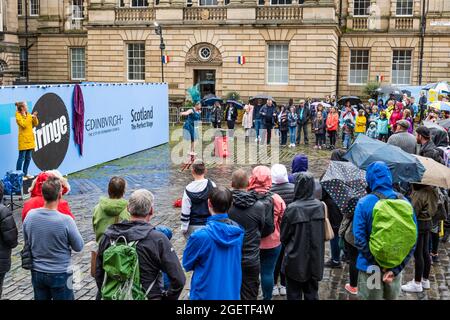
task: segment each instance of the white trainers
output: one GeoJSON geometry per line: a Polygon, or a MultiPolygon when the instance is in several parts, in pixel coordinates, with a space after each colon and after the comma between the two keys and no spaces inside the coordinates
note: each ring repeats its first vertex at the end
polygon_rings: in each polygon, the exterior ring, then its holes
{"type": "Polygon", "coordinates": [[[280,286],[279,288],[279,292],[281,296],[286,296],[287,292],[286,291],[286,287],[284,286],[280,286]]]}
{"type": "Polygon", "coordinates": [[[414,280],[412,280],[406,284],[401,286],[401,289],[406,292],[415,293],[419,293],[423,291],[422,283],[417,284],[414,280]]]}
{"type": "Polygon", "coordinates": [[[431,281],[422,279],[422,283],[421,281],[422,287],[424,289],[430,289],[431,287],[430,282],[431,281]]]}
{"type": "Polygon", "coordinates": [[[275,285],[273,288],[272,296],[279,296],[280,294],[279,288],[275,285]]]}

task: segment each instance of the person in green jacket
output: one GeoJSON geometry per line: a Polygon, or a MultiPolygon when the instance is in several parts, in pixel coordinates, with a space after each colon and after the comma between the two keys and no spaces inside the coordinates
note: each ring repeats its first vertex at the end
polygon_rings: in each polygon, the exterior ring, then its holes
{"type": "Polygon", "coordinates": [[[123,178],[115,176],[109,180],[108,190],[109,198],[101,197],[99,203],[95,206],[93,214],[93,228],[96,236],[96,240],[98,244],[106,229],[111,225],[130,219],[130,215],[127,210],[128,201],[123,198],[124,194],[125,194],[126,182],[123,178]]]}

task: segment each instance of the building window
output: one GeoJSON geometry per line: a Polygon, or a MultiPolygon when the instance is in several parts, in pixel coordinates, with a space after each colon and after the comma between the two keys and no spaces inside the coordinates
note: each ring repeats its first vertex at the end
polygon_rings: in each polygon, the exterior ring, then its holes
{"type": "Polygon", "coordinates": [[[38,16],[39,14],[39,0],[29,0],[30,11],[30,16],[38,16]]]}
{"type": "Polygon", "coordinates": [[[288,5],[292,4],[292,0],[271,0],[271,5],[288,5]]]}
{"type": "Polygon", "coordinates": [[[411,81],[412,57],[412,50],[394,50],[393,53],[392,76],[392,84],[401,85],[409,85],[411,81]]]}
{"type": "Polygon", "coordinates": [[[211,49],[208,47],[203,47],[199,49],[199,57],[203,60],[209,60],[211,57],[211,49]]]}
{"type": "Polygon", "coordinates": [[[370,6],[371,5],[370,0],[354,0],[354,6],[353,15],[356,16],[368,16],[369,12],[368,9],[370,6]]]}
{"type": "Polygon", "coordinates": [[[18,0],[17,6],[18,10],[18,14],[19,16],[23,15],[23,0],[18,0]]]}
{"type": "Polygon", "coordinates": [[[148,0],[132,0],[131,2],[131,6],[134,7],[148,7],[149,3],[148,5],[148,0]]]}
{"type": "Polygon", "coordinates": [[[230,0],[224,0],[224,4],[227,5],[231,4],[230,3],[230,0]]]}
{"type": "Polygon", "coordinates": [[[396,15],[399,16],[412,16],[413,14],[413,0],[397,0],[396,9],[396,15]]]}
{"type": "Polygon", "coordinates": [[[82,20],[84,19],[83,6],[83,0],[73,0],[72,3],[72,19],[75,20],[82,20]]]}
{"type": "Polygon", "coordinates": [[[350,65],[349,84],[363,84],[367,83],[368,79],[369,63],[369,50],[351,50],[350,59],[350,65]]]}
{"type": "Polygon", "coordinates": [[[28,54],[26,48],[20,48],[20,77],[26,78],[27,76],[27,70],[28,58],[28,54]]]}
{"type": "Polygon", "coordinates": [[[268,84],[287,84],[288,82],[289,71],[288,64],[288,58],[289,46],[286,44],[274,44],[268,46],[268,84]]]}
{"type": "Polygon", "coordinates": [[[125,4],[124,0],[118,0],[118,6],[121,7],[125,7],[125,4]]]}
{"type": "Polygon", "coordinates": [[[265,4],[265,0],[258,0],[258,5],[260,6],[264,6],[265,4]]]}
{"type": "Polygon", "coordinates": [[[199,6],[209,6],[218,5],[218,0],[199,0],[199,6]]]}
{"type": "Polygon", "coordinates": [[[84,80],[85,78],[85,48],[72,48],[70,49],[71,53],[71,79],[74,80],[84,80]]]}
{"type": "Polygon", "coordinates": [[[128,72],[128,81],[145,81],[145,43],[129,43],[127,50],[128,72]]]}

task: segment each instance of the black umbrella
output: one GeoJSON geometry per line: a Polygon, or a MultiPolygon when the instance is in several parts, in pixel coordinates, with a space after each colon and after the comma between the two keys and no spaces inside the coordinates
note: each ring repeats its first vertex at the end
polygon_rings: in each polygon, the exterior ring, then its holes
{"type": "Polygon", "coordinates": [[[266,103],[269,99],[275,102],[275,101],[272,96],[264,94],[259,94],[255,96],[254,96],[249,99],[250,103],[256,102],[254,101],[259,99],[263,100],[263,103],[266,103]]]}
{"type": "Polygon", "coordinates": [[[349,162],[339,161],[331,161],[321,181],[322,188],[326,191],[336,204],[343,214],[350,213],[350,211],[354,209],[358,200],[359,199],[366,195],[366,187],[367,185],[365,177],[365,172],[349,162]]]}
{"type": "Polygon", "coordinates": [[[208,94],[202,99],[201,104],[205,106],[211,106],[215,104],[215,102],[218,102],[223,103],[223,100],[220,98],[212,94],[208,94]]]}
{"type": "Polygon", "coordinates": [[[226,102],[227,104],[231,104],[235,106],[238,109],[243,109],[243,104],[240,103],[234,100],[227,100],[226,102]]]}
{"type": "Polygon", "coordinates": [[[338,105],[345,105],[349,100],[351,105],[358,105],[362,103],[361,99],[359,97],[355,96],[345,96],[341,98],[337,101],[338,105]]]}
{"type": "Polygon", "coordinates": [[[402,93],[402,91],[397,87],[389,85],[385,86],[383,86],[377,89],[376,91],[378,94],[385,95],[401,95],[402,93]]]}

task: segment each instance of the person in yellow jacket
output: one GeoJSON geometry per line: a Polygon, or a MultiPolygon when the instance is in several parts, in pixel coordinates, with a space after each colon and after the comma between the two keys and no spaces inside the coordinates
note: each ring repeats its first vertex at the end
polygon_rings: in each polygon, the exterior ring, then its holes
{"type": "Polygon", "coordinates": [[[355,132],[357,136],[366,132],[366,126],[367,120],[364,114],[364,110],[362,108],[361,111],[360,109],[356,118],[355,132]]]}
{"type": "Polygon", "coordinates": [[[32,151],[35,147],[35,140],[34,136],[33,127],[37,126],[39,122],[37,116],[37,112],[30,114],[28,110],[27,106],[25,102],[17,102],[16,105],[17,109],[16,116],[16,121],[19,130],[18,135],[18,142],[19,156],[17,161],[16,170],[22,170],[25,176],[24,179],[29,179],[34,178],[28,174],[28,169],[31,159],[31,155],[32,151]]]}

